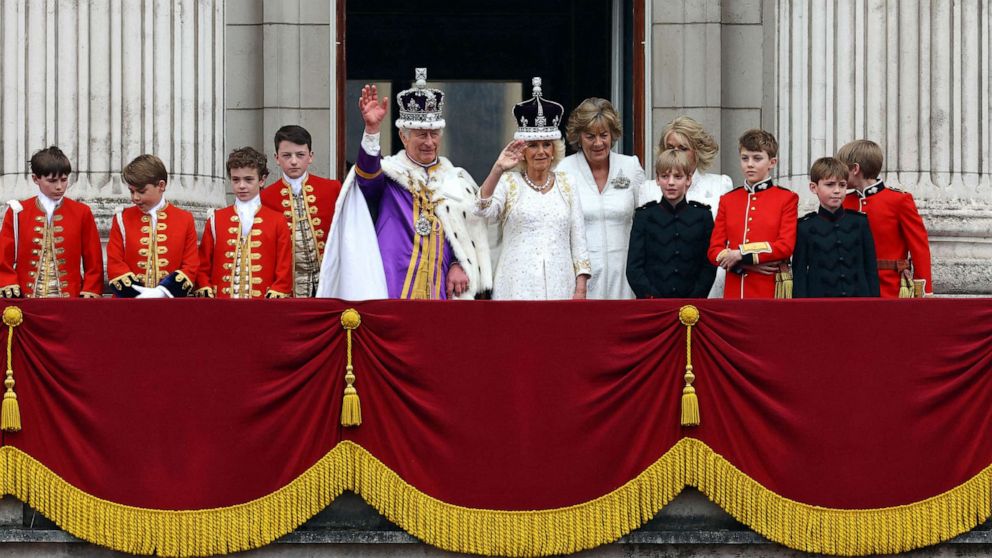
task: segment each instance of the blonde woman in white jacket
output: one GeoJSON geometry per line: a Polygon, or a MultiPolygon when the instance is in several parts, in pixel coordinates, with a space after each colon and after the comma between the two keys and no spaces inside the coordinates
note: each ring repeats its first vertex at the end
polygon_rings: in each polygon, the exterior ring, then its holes
{"type": "Polygon", "coordinates": [[[608,100],[593,97],[585,100],[570,114],[566,128],[566,140],[577,152],[562,161],[556,170],[566,173],[574,185],[583,209],[587,245],[592,271],[587,287],[587,298],[592,299],[632,299],[635,295],[627,283],[626,274],[627,253],[634,210],[643,202],[639,197],[646,177],[638,157],[615,153],[612,149],[621,134],[621,118],[608,100]]]}

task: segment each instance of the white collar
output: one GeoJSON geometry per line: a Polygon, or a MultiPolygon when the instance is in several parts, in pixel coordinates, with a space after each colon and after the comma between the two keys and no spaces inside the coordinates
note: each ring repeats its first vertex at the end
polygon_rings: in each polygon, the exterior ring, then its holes
{"type": "Polygon", "coordinates": [[[147,212],[146,215],[149,215],[152,223],[153,230],[157,229],[158,213],[159,211],[164,208],[167,202],[164,196],[163,196],[159,203],[147,212]]]}
{"type": "Polygon", "coordinates": [[[283,178],[291,187],[294,195],[299,195],[304,184],[305,184],[308,177],[308,173],[306,172],[299,178],[293,179],[283,174],[283,178]]]}
{"type": "MultiPolygon", "coordinates": [[[[611,149],[609,153],[607,182],[602,192],[599,191],[590,165],[583,151],[577,151],[577,161],[580,172],[583,176],[587,185],[598,193],[604,193],[613,186],[618,178],[623,176],[618,154],[611,149]]],[[[627,183],[629,186],[629,179],[627,183]]]]}
{"type": "Polygon", "coordinates": [[[62,199],[57,202],[46,196],[42,194],[39,194],[38,199],[44,210],[45,210],[48,221],[51,221],[54,211],[61,205],[62,199]]]}
{"type": "Polygon", "coordinates": [[[260,196],[256,195],[253,199],[247,201],[235,200],[235,209],[239,217],[241,224],[242,235],[247,235],[251,229],[254,221],[254,217],[258,209],[261,205],[260,196]]]}
{"type": "Polygon", "coordinates": [[[149,210],[146,214],[152,215],[154,219],[157,215],[157,212],[164,208],[167,202],[164,196],[160,200],[158,204],[149,210]]]}
{"type": "Polygon", "coordinates": [[[257,208],[261,205],[260,196],[261,195],[257,195],[250,200],[246,201],[242,201],[239,199],[235,199],[234,205],[239,214],[244,211],[251,211],[253,214],[257,208]]]}

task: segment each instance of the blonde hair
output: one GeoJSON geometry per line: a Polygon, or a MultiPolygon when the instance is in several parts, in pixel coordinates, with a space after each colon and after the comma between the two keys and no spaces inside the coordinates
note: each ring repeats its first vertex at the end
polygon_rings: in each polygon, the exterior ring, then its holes
{"type": "Polygon", "coordinates": [[[848,175],[848,165],[839,159],[832,157],[824,157],[816,160],[810,168],[809,173],[811,182],[816,183],[829,178],[835,178],[847,181],[848,175]]]}
{"type": "Polygon", "coordinates": [[[687,176],[691,177],[695,169],[692,159],[687,153],[676,149],[668,149],[658,153],[655,163],[655,168],[656,176],[661,176],[666,173],[674,170],[680,171],[687,176]]]}
{"type": "Polygon", "coordinates": [[[719,146],[713,136],[706,131],[699,122],[687,116],[680,116],[671,121],[663,128],[661,137],[656,150],[656,158],[666,149],[666,139],[673,132],[684,138],[694,153],[696,161],[696,166],[700,171],[704,171],[710,167],[719,151],[719,146]]]}
{"type": "Polygon", "coordinates": [[[864,139],[860,139],[849,143],[841,147],[835,156],[850,167],[856,164],[860,165],[862,176],[866,179],[877,179],[880,175],[883,163],[883,153],[881,147],[876,143],[870,140],[864,139]]]}
{"type": "MultiPolygon", "coordinates": [[[[565,145],[563,140],[559,139],[555,140],[552,140],[554,152],[551,167],[552,172],[565,157],[565,145]]],[[[527,166],[526,160],[522,158],[518,164],[511,169],[526,174],[527,166]]],[[[549,141],[547,140],[533,140],[536,141],[549,141]]]]}
{"type": "Polygon", "coordinates": [[[600,126],[610,132],[612,141],[611,145],[616,143],[622,134],[621,118],[610,101],[602,98],[591,97],[582,101],[570,114],[566,127],[566,138],[570,146],[577,151],[581,151],[581,133],[591,129],[596,126],[600,126]]]}

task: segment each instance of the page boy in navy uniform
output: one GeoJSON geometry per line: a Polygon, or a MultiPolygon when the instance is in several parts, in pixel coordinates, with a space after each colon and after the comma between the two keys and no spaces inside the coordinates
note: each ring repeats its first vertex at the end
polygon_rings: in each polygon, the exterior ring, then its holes
{"type": "Polygon", "coordinates": [[[693,163],[685,153],[677,150],[667,150],[660,153],[656,162],[656,181],[662,192],[662,200],[649,202],[635,211],[630,238],[626,273],[628,281],[637,298],[706,298],[715,279],[716,267],[708,260],[707,252],[714,224],[710,206],[694,201],[686,201],[685,196],[695,169],[693,163]]]}
{"type": "Polygon", "coordinates": [[[835,158],[825,157],[815,161],[810,170],[810,189],[818,198],[820,205],[818,211],[809,213],[799,219],[795,251],[793,255],[794,298],[848,297],[879,297],[879,283],[874,243],[866,214],[843,208],[847,190],[848,165],[835,158]]]}

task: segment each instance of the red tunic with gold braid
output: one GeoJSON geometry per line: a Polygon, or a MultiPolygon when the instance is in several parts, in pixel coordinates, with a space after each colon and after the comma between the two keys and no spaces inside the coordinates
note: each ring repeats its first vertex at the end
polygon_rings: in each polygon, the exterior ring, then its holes
{"type": "Polygon", "coordinates": [[[163,286],[174,297],[191,295],[194,290],[194,283],[199,267],[195,222],[192,213],[167,203],[155,213],[157,222],[152,228],[152,217],[136,207],[129,207],[115,216],[111,228],[107,250],[107,268],[111,286],[117,296],[132,297],[138,294],[133,287],[134,283],[148,287],[163,286]]]}
{"type": "Polygon", "coordinates": [[[248,234],[244,236],[238,213],[233,205],[216,211],[206,222],[199,253],[200,267],[197,276],[197,296],[228,298],[281,298],[290,296],[292,289],[292,246],[288,228],[281,214],[263,206],[259,206],[248,234]]]}
{"type": "Polygon", "coordinates": [[[68,198],[62,198],[49,223],[44,209],[36,196],[6,208],[0,233],[0,297],[101,297],[103,290],[103,262],[100,240],[92,212],[88,206],[68,198]],[[21,208],[16,217],[18,229],[15,239],[14,222],[15,205],[21,208]]]}
{"type": "MultiPolygon", "coordinates": [[[[798,195],[792,191],[773,185],[770,179],[752,186],[744,186],[736,188],[721,197],[708,252],[709,259],[716,265],[718,256],[725,250],[740,250],[744,256],[740,264],[758,264],[779,263],[784,273],[788,273],[786,267],[795,247],[798,209],[798,195]]],[[[727,273],[724,298],[735,299],[775,298],[778,273],[767,275],[735,269],[727,273]]]]}
{"type": "Polygon", "coordinates": [[[297,297],[310,297],[315,295],[325,245],[334,213],[335,205],[342,186],[338,181],[308,174],[303,184],[299,195],[294,195],[291,185],[283,178],[263,189],[260,195],[263,205],[282,214],[290,228],[290,239],[293,246],[293,295],[297,297]]]}
{"type": "Polygon", "coordinates": [[[874,241],[878,268],[881,298],[899,298],[902,271],[912,269],[913,279],[923,282],[925,295],[933,295],[933,288],[931,278],[931,256],[927,232],[911,194],[886,186],[880,181],[860,193],[856,190],[846,195],[843,208],[860,211],[866,214],[874,241]]]}

